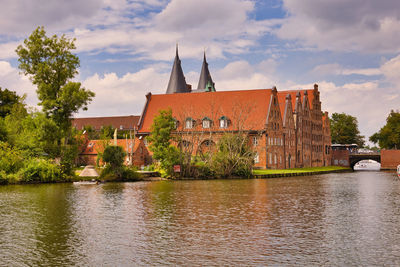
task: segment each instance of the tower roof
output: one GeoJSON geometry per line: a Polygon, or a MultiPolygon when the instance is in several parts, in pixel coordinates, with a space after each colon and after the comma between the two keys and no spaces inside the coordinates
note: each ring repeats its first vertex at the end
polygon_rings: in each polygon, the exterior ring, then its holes
{"type": "Polygon", "coordinates": [[[199,91],[214,91],[215,93],[215,85],[212,79],[208,68],[208,64],[206,60],[206,56],[204,51],[204,56],[203,63],[202,67],[199,81],[197,89],[199,91]]]}
{"type": "Polygon", "coordinates": [[[179,59],[178,50],[178,46],[176,46],[176,55],[172,69],[170,78],[167,89],[166,94],[181,93],[189,92],[191,91],[187,85],[186,82],[181,65],[181,60],[179,59]]]}

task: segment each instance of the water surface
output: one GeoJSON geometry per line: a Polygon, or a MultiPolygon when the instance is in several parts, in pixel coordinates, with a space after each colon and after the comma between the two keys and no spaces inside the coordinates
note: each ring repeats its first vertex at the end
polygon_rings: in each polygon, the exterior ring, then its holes
{"type": "Polygon", "coordinates": [[[85,186],[67,184],[2,186],[0,190],[0,266],[87,266],[204,265],[261,265],[284,266],[300,265],[315,266],[400,266],[400,181],[395,180],[395,174],[382,172],[355,172],[340,174],[328,174],[319,176],[250,180],[171,181],[108,184],[85,186]]]}

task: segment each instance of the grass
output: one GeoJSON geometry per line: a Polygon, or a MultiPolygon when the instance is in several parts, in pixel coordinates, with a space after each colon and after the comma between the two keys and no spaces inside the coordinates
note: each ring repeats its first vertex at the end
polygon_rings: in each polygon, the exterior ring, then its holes
{"type": "Polygon", "coordinates": [[[283,174],[294,173],[315,172],[327,172],[339,170],[347,170],[351,169],[347,167],[333,166],[328,166],[324,167],[315,167],[303,168],[283,169],[267,169],[253,170],[253,174],[255,175],[272,174],[283,174]]]}

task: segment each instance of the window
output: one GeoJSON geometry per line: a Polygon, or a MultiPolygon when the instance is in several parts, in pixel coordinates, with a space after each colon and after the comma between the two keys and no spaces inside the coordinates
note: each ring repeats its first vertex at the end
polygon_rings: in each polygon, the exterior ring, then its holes
{"type": "Polygon", "coordinates": [[[260,154],[256,153],[254,158],[254,162],[257,163],[259,163],[259,155],[260,154]]]}
{"type": "Polygon", "coordinates": [[[269,153],[269,162],[271,166],[272,164],[272,153],[269,153]]]}
{"type": "Polygon", "coordinates": [[[185,128],[188,129],[192,129],[193,127],[193,119],[191,118],[187,118],[185,124],[185,128]]]}
{"type": "Polygon", "coordinates": [[[224,116],[223,115],[220,119],[220,128],[227,128],[228,126],[228,119],[224,116]]]}
{"type": "Polygon", "coordinates": [[[253,138],[253,146],[257,146],[258,144],[258,138],[259,137],[255,136],[253,138]]]}
{"type": "Polygon", "coordinates": [[[207,118],[209,117],[204,117],[206,118],[203,118],[202,124],[203,128],[210,128],[211,126],[211,119],[207,118]]]}

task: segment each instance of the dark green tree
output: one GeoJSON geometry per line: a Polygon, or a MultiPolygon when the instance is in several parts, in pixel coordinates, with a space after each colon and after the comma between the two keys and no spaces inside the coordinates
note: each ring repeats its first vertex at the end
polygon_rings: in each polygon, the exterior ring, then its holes
{"type": "Polygon", "coordinates": [[[357,118],[347,114],[343,113],[333,113],[330,119],[331,136],[333,144],[351,144],[356,143],[359,147],[363,147],[365,142],[364,140],[364,136],[361,136],[358,127],[358,123],[357,118]]]}
{"type": "Polygon", "coordinates": [[[123,165],[126,154],[122,147],[120,146],[116,146],[110,145],[105,148],[103,153],[102,156],[102,160],[109,165],[109,167],[106,172],[111,172],[115,174],[120,179],[122,175],[124,170],[124,165],[123,165]]]}
{"type": "Polygon", "coordinates": [[[33,84],[37,85],[37,93],[40,105],[42,106],[43,112],[55,122],[59,128],[60,132],[60,144],[63,137],[66,143],[70,134],[71,128],[71,115],[81,109],[86,110],[87,106],[95,95],[93,92],[82,87],[80,83],[71,81],[78,73],[78,68],[80,64],[79,58],[70,51],[76,48],[73,40],[70,40],[63,35],[59,38],[56,34],[51,37],[47,37],[43,27],[39,27],[25,40],[23,45],[19,45],[16,51],[19,57],[19,67],[25,75],[29,76],[33,84]]]}
{"type": "Polygon", "coordinates": [[[14,105],[18,103],[22,103],[24,98],[17,95],[16,92],[5,89],[3,90],[0,86],[0,117],[4,118],[6,116],[11,113],[12,110],[14,105]]]}
{"type": "Polygon", "coordinates": [[[399,149],[400,147],[400,112],[398,111],[391,110],[390,114],[389,115],[386,120],[387,123],[379,130],[379,132],[373,134],[369,139],[371,142],[379,144],[380,148],[393,149],[399,149]]]}
{"type": "Polygon", "coordinates": [[[180,155],[179,150],[171,143],[174,141],[173,138],[172,133],[175,128],[175,121],[172,115],[172,109],[166,110],[160,110],[159,112],[160,114],[154,118],[153,123],[151,127],[151,134],[147,139],[151,144],[150,149],[153,153],[153,158],[159,161],[162,169],[170,176],[173,174],[173,165],[177,164],[179,163],[180,155]]]}

